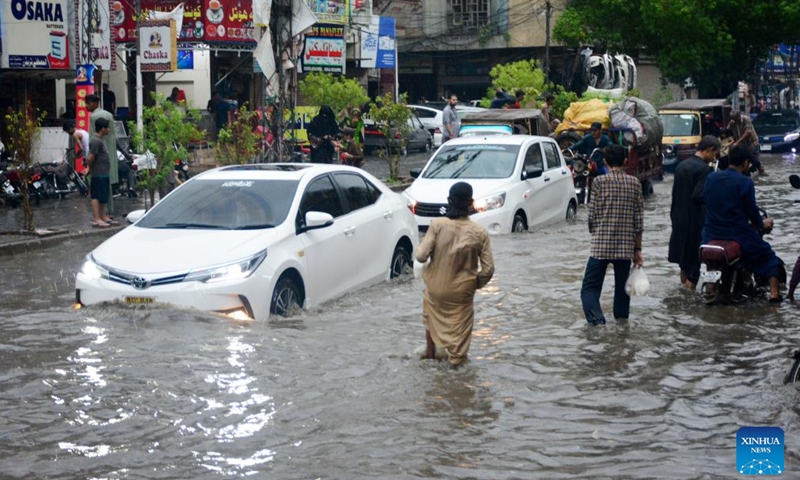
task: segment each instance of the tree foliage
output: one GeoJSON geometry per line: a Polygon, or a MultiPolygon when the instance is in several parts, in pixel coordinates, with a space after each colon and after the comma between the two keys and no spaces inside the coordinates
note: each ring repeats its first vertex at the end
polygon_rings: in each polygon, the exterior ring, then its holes
{"type": "Polygon", "coordinates": [[[186,146],[189,142],[202,140],[203,135],[197,126],[199,115],[195,112],[184,113],[183,109],[172,102],[164,101],[164,95],[153,94],[156,105],[143,108],[143,132],[138,132],[134,124],[131,125],[132,139],[139,154],[149,152],[154,155],[156,162],[156,168],[143,170],[142,175],[143,186],[148,189],[151,204],[155,204],[155,191],[166,191],[168,184],[168,180],[175,168],[176,162],[189,156],[186,146]]]}
{"type": "Polygon", "coordinates": [[[233,120],[224,128],[220,129],[215,147],[216,160],[221,165],[244,164],[253,160],[256,155],[258,142],[261,140],[252,126],[258,123],[257,112],[247,110],[246,106],[242,106],[238,111],[233,120]]]}
{"type": "Polygon", "coordinates": [[[6,122],[9,134],[6,147],[12,154],[12,164],[17,171],[20,179],[20,191],[22,195],[23,211],[23,232],[35,232],[35,226],[33,209],[30,203],[28,185],[32,168],[36,162],[34,158],[35,154],[35,147],[40,136],[42,123],[46,116],[46,112],[35,112],[30,102],[28,102],[24,111],[16,111],[5,116],[6,122]]]}
{"type": "Polygon", "coordinates": [[[320,106],[328,104],[335,112],[339,112],[346,108],[349,110],[354,107],[361,107],[369,102],[369,98],[364,88],[357,79],[325,73],[312,72],[299,82],[299,89],[307,104],[320,106]]]}
{"type": "Polygon", "coordinates": [[[523,108],[534,103],[534,99],[542,93],[545,81],[545,76],[543,71],[539,68],[536,60],[522,60],[505,64],[499,64],[493,67],[490,72],[490,76],[492,80],[492,85],[487,91],[486,97],[481,100],[481,106],[488,107],[495,97],[495,93],[498,88],[502,88],[511,95],[513,96],[517,90],[522,90],[525,94],[525,103],[528,105],[523,105],[523,108]]]}
{"type": "Polygon", "coordinates": [[[735,88],[736,82],[749,77],[775,43],[800,41],[800,3],[796,0],[627,0],[569,0],[566,10],[558,19],[553,30],[554,38],[574,47],[590,44],[601,51],[639,52],[652,56],[667,79],[679,83],[690,76],[697,85],[703,96],[725,96],[735,88]]]}
{"type": "Polygon", "coordinates": [[[407,94],[401,94],[398,103],[394,101],[392,93],[386,93],[383,97],[379,97],[370,107],[369,116],[380,128],[387,143],[385,148],[379,149],[379,154],[386,159],[389,169],[389,181],[398,181],[400,157],[407,147],[406,139],[411,127],[408,121],[411,113],[407,106],[407,94]],[[395,140],[399,143],[390,142],[389,139],[395,140]],[[395,134],[399,134],[399,138],[394,138],[395,134]]]}

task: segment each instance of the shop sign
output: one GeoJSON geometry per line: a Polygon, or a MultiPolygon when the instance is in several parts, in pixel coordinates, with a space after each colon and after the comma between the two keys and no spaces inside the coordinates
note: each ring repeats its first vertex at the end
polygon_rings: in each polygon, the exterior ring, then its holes
{"type": "Polygon", "coordinates": [[[2,68],[39,69],[70,69],[70,41],[68,24],[69,20],[66,0],[4,0],[1,15],[2,21],[2,68]]]}
{"type": "Polygon", "coordinates": [[[345,74],[345,55],[344,26],[333,24],[315,24],[305,36],[304,50],[302,58],[303,71],[345,74]]]}
{"type": "Polygon", "coordinates": [[[110,3],[99,0],[79,0],[79,19],[88,19],[87,28],[78,28],[79,36],[78,56],[84,57],[83,52],[89,52],[89,57],[75,59],[79,62],[92,63],[104,70],[110,70],[115,66],[112,49],[111,38],[110,13],[110,3]]]}
{"type": "Polygon", "coordinates": [[[156,72],[175,71],[177,67],[177,41],[175,29],[175,22],[171,20],[147,20],[140,22],[140,30],[141,36],[139,43],[141,70],[147,72],[156,72]]]}
{"type": "Polygon", "coordinates": [[[205,10],[205,40],[209,42],[224,43],[256,43],[252,13],[252,0],[243,0],[239,2],[225,2],[221,0],[204,0],[205,10]]]}
{"type": "Polygon", "coordinates": [[[373,16],[367,30],[361,32],[361,68],[385,68],[394,69],[396,64],[395,51],[396,34],[395,29],[395,19],[392,17],[383,17],[373,16]]]}
{"type": "MultiPolygon", "coordinates": [[[[76,101],[75,105],[76,113],[75,125],[77,129],[81,129],[86,131],[90,131],[89,125],[91,114],[86,107],[86,97],[95,92],[94,75],[95,65],[91,64],[85,64],[78,67],[76,71],[76,101]]],[[[84,167],[81,162],[76,162],[75,168],[78,173],[83,173],[84,167]]],[[[78,147],[76,144],[76,151],[78,147]]]]}
{"type": "Polygon", "coordinates": [[[325,22],[345,24],[349,22],[350,10],[350,0],[306,0],[308,6],[319,20],[325,22]]]}

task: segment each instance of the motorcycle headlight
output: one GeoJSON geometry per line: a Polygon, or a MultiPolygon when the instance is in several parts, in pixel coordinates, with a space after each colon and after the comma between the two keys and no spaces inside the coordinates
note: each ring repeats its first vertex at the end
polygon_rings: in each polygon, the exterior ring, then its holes
{"type": "Polygon", "coordinates": [[[798,140],[800,137],[800,132],[794,132],[785,136],[783,140],[785,142],[792,142],[798,140]]]}
{"type": "Polygon", "coordinates": [[[664,153],[667,155],[672,155],[675,151],[675,147],[671,145],[668,145],[664,147],[664,153]]]}
{"type": "Polygon", "coordinates": [[[92,256],[88,255],[86,260],[81,269],[81,273],[82,273],[92,279],[102,279],[100,278],[109,279],[109,271],[103,266],[99,264],[94,261],[92,256]]]}
{"type": "Polygon", "coordinates": [[[245,278],[251,275],[260,265],[267,256],[267,251],[266,249],[251,257],[224,264],[214,266],[190,271],[184,279],[184,281],[195,281],[207,283],[245,278]]]}
{"type": "Polygon", "coordinates": [[[503,192],[501,193],[482,198],[474,201],[473,206],[477,213],[483,212],[496,209],[503,207],[505,202],[506,194],[507,193],[503,192]]]}

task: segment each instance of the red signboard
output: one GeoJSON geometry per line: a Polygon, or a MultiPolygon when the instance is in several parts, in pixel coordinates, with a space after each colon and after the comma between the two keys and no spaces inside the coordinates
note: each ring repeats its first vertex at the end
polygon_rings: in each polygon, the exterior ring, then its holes
{"type": "Polygon", "coordinates": [[[205,41],[209,43],[254,43],[254,27],[252,15],[252,0],[231,1],[227,0],[204,0],[205,41]]]}
{"type": "MultiPolygon", "coordinates": [[[[235,43],[254,43],[254,25],[252,19],[252,0],[141,0],[143,16],[147,16],[147,11],[170,12],[181,3],[184,3],[184,15],[178,42],[235,43]]],[[[112,6],[111,21],[116,42],[131,43],[136,40],[136,22],[134,16],[133,2],[126,0],[113,0],[112,6]]]]}

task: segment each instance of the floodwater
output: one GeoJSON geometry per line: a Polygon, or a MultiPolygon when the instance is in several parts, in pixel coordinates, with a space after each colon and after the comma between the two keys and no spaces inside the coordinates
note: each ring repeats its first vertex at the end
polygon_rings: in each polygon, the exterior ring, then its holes
{"type": "MultiPolygon", "coordinates": [[[[788,354],[800,346],[800,307],[789,302],[774,307],[761,300],[742,306],[704,307],[697,296],[679,287],[677,266],[666,263],[671,183],[670,176],[646,203],[645,268],[651,283],[650,295],[632,299],[631,320],[588,329],[579,304],[579,289],[589,244],[583,208],[576,223],[530,234],[492,237],[497,275],[476,297],[476,322],[469,364],[455,371],[438,362],[417,359],[425,340],[421,318],[422,280],[381,284],[287,319],[245,324],[206,313],[168,309],[132,310],[120,307],[72,309],[74,272],[98,239],[75,241],[26,255],[0,259],[0,478],[122,479],[208,479],[242,477],[285,479],[485,479],[638,478],[711,479],[736,477],[736,430],[742,426],[778,426],[785,431],[786,478],[800,476],[800,389],[781,383],[790,365],[788,354]]],[[[775,219],[775,231],[768,238],[790,267],[800,251],[798,218],[800,193],[790,188],[787,175],[800,171],[800,160],[774,155],[764,159],[770,175],[757,180],[759,202],[775,219]]],[[[610,312],[612,273],[608,274],[602,306],[610,312]]]]}

